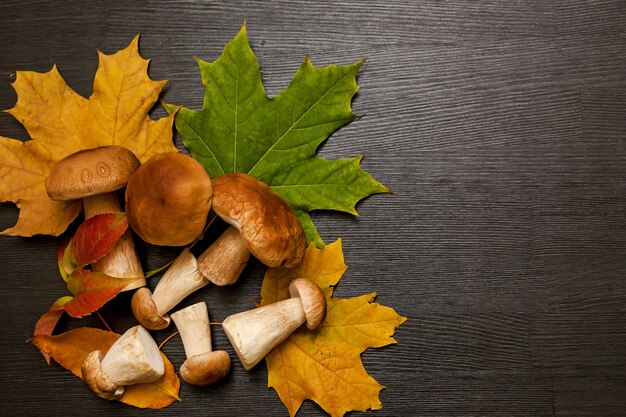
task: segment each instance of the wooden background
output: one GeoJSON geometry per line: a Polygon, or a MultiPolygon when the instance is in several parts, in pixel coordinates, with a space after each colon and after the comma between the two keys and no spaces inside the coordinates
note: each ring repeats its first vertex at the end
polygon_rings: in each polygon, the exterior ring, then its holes
{"type": "MultiPolygon", "coordinates": [[[[316,65],[351,62],[367,56],[359,78],[361,89],[353,108],[366,116],[333,135],[320,152],[331,158],[366,155],[362,165],[396,193],[371,197],[359,205],[360,217],[318,212],[313,218],[328,243],[342,236],[346,260],[350,267],[335,294],[344,298],[376,291],[380,302],[410,318],[395,334],[400,344],[364,353],[363,360],[370,374],[388,388],[381,393],[384,408],[372,416],[625,416],[626,407],[626,1],[439,1],[258,1],[130,1],[64,2],[3,0],[0,4],[0,109],[12,108],[16,98],[10,84],[15,70],[47,71],[55,62],[71,88],[88,97],[97,64],[96,48],[110,54],[127,45],[136,33],[141,32],[141,53],[152,60],[151,77],[170,80],[165,99],[198,109],[203,95],[194,55],[213,61],[247,18],[250,41],[260,61],[267,90],[273,96],[286,87],[306,52],[316,65]]],[[[35,348],[25,343],[39,315],[66,291],[55,266],[58,237],[0,238],[0,378],[2,415],[280,416],[287,414],[274,391],[266,388],[267,373],[264,364],[246,374],[237,360],[230,378],[213,389],[181,388],[183,401],[158,412],[140,410],[96,398],[74,377],[56,365],[48,368],[35,348]]],[[[248,308],[258,296],[263,269],[255,262],[235,288],[205,290],[187,301],[207,300],[214,320],[248,308]]],[[[102,311],[119,332],[132,325],[125,294],[102,311]]],[[[146,270],[157,267],[172,258],[177,251],[140,245],[146,270]]],[[[0,135],[27,139],[26,133],[9,114],[0,114],[0,135]]],[[[0,230],[13,225],[18,211],[7,203],[0,205],[0,230]]],[[[185,358],[178,337],[163,348],[178,367],[185,358]]],[[[61,330],[81,325],[100,326],[98,320],[63,320],[61,330]]],[[[298,416],[325,415],[313,402],[305,402],[298,416]]],[[[220,328],[214,329],[214,345],[232,350],[220,328]]],[[[170,332],[157,332],[159,342],[170,332]]]]}

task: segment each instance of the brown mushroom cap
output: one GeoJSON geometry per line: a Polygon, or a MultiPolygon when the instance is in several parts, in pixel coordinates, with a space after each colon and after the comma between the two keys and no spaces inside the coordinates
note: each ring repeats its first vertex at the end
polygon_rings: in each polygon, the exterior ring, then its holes
{"type": "Polygon", "coordinates": [[[117,190],[126,185],[132,173],[140,166],[140,162],[134,154],[126,147],[112,145],[90,149],[82,150],[66,157],[58,162],[51,170],[45,182],[46,189],[50,198],[54,200],[73,200],[117,190]]]}
{"type": "Polygon", "coordinates": [[[133,295],[131,302],[131,308],[134,315],[140,324],[146,328],[153,330],[160,330],[165,328],[169,325],[171,320],[168,315],[162,316],[158,313],[156,305],[153,300],[151,291],[146,287],[141,287],[133,295]]]}
{"type": "Polygon", "coordinates": [[[302,278],[297,278],[290,282],[289,288],[290,298],[300,298],[306,318],[306,325],[308,329],[313,330],[317,329],[324,321],[326,314],[326,299],[324,294],[320,287],[314,282],[308,279],[302,278]]]}
{"type": "Polygon", "coordinates": [[[214,384],[223,378],[230,371],[230,357],[226,351],[221,350],[208,352],[190,357],[184,362],[180,369],[181,376],[188,384],[199,386],[204,386],[214,384]]]}
{"type": "Polygon", "coordinates": [[[298,264],[304,255],[306,248],[306,241],[304,232],[292,208],[276,193],[266,184],[249,175],[241,173],[235,173],[221,176],[213,180],[213,209],[221,218],[239,230],[251,253],[264,264],[271,267],[292,267],[298,264]]]}
{"type": "Polygon", "coordinates": [[[126,213],[131,227],[143,240],[154,245],[171,246],[180,246],[187,245],[202,233],[211,207],[212,193],[211,181],[205,170],[196,160],[185,154],[176,152],[167,152],[153,156],[140,167],[130,178],[126,191],[126,213]]]}
{"type": "Polygon", "coordinates": [[[99,350],[91,352],[84,361],[81,366],[81,370],[82,378],[91,391],[100,397],[109,400],[119,399],[124,394],[124,387],[115,385],[109,378],[107,374],[102,371],[100,365],[103,358],[102,352],[99,350]]]}

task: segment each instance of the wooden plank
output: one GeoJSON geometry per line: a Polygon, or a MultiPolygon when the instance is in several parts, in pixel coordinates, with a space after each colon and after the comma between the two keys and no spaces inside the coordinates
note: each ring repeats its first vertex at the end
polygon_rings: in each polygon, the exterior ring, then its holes
{"type": "MultiPolygon", "coordinates": [[[[361,89],[352,106],[364,117],[337,132],[321,147],[320,154],[331,159],[365,154],[362,166],[395,191],[393,195],[375,195],[358,205],[360,217],[321,212],[312,216],[328,243],[342,237],[348,270],[335,292],[341,298],[377,291],[379,302],[393,307],[410,320],[395,333],[399,344],[363,354],[365,368],[386,388],[381,394],[384,407],[373,416],[622,416],[624,410],[626,363],[626,180],[626,3],[618,0],[557,2],[484,0],[368,1],[346,0],[331,3],[317,0],[223,2],[146,0],[139,2],[50,2],[39,0],[10,0],[0,3],[0,108],[10,108],[15,102],[11,74],[16,70],[47,71],[55,62],[71,87],[88,97],[97,63],[96,48],[112,54],[141,32],[141,55],[151,59],[150,76],[170,80],[163,99],[197,109],[203,102],[195,56],[214,61],[246,18],[252,46],[259,59],[267,91],[273,96],[286,87],[306,53],[316,65],[345,64],[367,57],[358,79],[361,89]]],[[[87,415],[152,414],[95,398],[75,377],[54,364],[49,368],[31,345],[25,344],[39,315],[67,290],[56,269],[57,238],[0,238],[0,313],[4,323],[0,345],[0,383],[5,389],[2,415],[87,415]]],[[[157,412],[163,416],[208,414],[218,416],[287,415],[275,392],[269,389],[264,365],[245,373],[225,336],[216,326],[212,343],[231,352],[233,371],[226,381],[208,390],[182,385],[182,402],[157,412]]],[[[258,297],[264,268],[253,260],[239,283],[229,288],[209,288],[189,297],[182,305],[206,300],[215,321],[253,306],[258,297]]],[[[136,324],[128,312],[129,294],[122,294],[101,311],[118,332],[136,324]]],[[[178,250],[137,243],[147,270],[159,267],[176,256],[178,250]]],[[[9,114],[0,112],[0,135],[26,139],[26,132],[9,114]]],[[[180,339],[174,337],[163,349],[178,367],[185,358],[180,339]]],[[[0,204],[0,229],[14,224],[18,212],[11,204],[0,204]]],[[[101,325],[95,317],[78,320],[63,319],[60,329],[101,325]]],[[[298,416],[325,416],[315,403],[305,402],[298,416]]],[[[171,330],[154,333],[158,342],[164,340],[171,330]]]]}

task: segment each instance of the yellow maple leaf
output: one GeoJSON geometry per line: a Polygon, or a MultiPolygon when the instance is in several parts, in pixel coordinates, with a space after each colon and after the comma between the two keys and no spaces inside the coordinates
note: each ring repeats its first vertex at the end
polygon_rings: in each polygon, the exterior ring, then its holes
{"type": "Polygon", "coordinates": [[[347,268],[344,262],[341,241],[337,241],[319,250],[311,243],[302,263],[294,269],[269,269],[264,278],[261,293],[261,306],[288,298],[288,287],[291,279],[301,277],[313,280],[321,287],[327,298],[328,311],[324,324],[317,330],[312,332],[303,327],[270,352],[266,359],[268,370],[268,385],[276,390],[281,400],[286,406],[291,417],[295,415],[305,399],[313,400],[332,416],[342,416],[349,411],[363,411],[382,408],[378,393],[384,387],[366,373],[359,355],[369,347],[380,347],[397,342],[392,338],[395,328],[407,320],[392,309],[373,302],[375,293],[348,299],[332,298],[333,288],[339,281],[347,268]]]}
{"type": "Polygon", "coordinates": [[[66,156],[83,149],[106,145],[118,145],[127,147],[143,162],[156,153],[176,150],[172,141],[173,115],[154,121],[148,115],[167,81],[152,81],[147,74],[149,61],[139,56],[137,35],[127,48],[112,55],[99,54],[99,66],[94,80],[93,93],[87,100],[68,87],[55,65],[48,73],[18,71],[13,85],[18,97],[15,106],[8,111],[25,127],[32,140],[24,142],[0,136],[0,202],[9,201],[16,203],[21,211],[16,225],[1,232],[5,235],[31,236],[35,234],[60,235],[81,211],[81,203],[76,201],[64,202],[51,201],[46,192],[44,182],[54,164],[66,156]]]}

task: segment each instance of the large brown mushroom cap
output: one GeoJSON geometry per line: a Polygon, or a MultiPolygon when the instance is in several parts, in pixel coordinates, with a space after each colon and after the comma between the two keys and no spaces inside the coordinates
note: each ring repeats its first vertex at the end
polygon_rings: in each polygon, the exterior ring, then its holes
{"type": "Polygon", "coordinates": [[[91,352],[84,361],[81,366],[81,370],[82,378],[91,391],[100,397],[109,400],[119,399],[124,394],[124,387],[115,385],[109,378],[108,375],[101,370],[101,364],[103,356],[100,350],[96,350],[91,352]]]}
{"type": "Polygon", "coordinates": [[[68,156],[61,160],[52,168],[45,182],[47,192],[52,200],[73,200],[117,190],[126,185],[132,173],[140,166],[140,162],[134,154],[126,147],[112,145],[90,149],[82,150],[68,156]]]}
{"type": "Polygon", "coordinates": [[[276,193],[266,184],[249,175],[241,173],[235,173],[221,176],[213,180],[213,209],[224,220],[239,230],[251,253],[264,264],[271,267],[292,267],[298,264],[304,255],[306,248],[306,241],[304,232],[292,208],[276,193]]]}
{"type": "Polygon", "coordinates": [[[143,240],[154,245],[171,246],[180,246],[187,245],[202,233],[211,207],[212,191],[210,178],[204,169],[196,160],[185,154],[176,152],[167,152],[153,156],[140,167],[129,180],[126,192],[126,213],[131,227],[143,240]]]}
{"type": "Polygon", "coordinates": [[[168,315],[163,316],[159,314],[151,292],[147,287],[142,287],[135,292],[131,300],[131,308],[134,315],[140,324],[146,328],[153,330],[160,330],[169,326],[171,320],[168,315]]]}
{"type": "Polygon", "coordinates": [[[298,278],[291,281],[289,288],[290,298],[300,298],[306,319],[306,325],[309,330],[315,330],[322,324],[325,318],[327,309],[326,299],[324,294],[320,287],[314,282],[308,279],[302,278],[298,278]]]}
{"type": "Polygon", "coordinates": [[[204,386],[213,384],[219,381],[229,372],[231,363],[230,357],[226,351],[221,350],[208,352],[190,357],[184,362],[180,369],[181,376],[188,384],[199,386],[204,386]]]}

